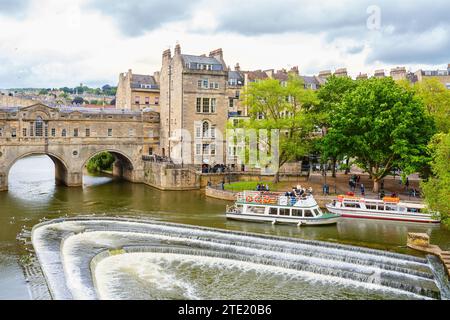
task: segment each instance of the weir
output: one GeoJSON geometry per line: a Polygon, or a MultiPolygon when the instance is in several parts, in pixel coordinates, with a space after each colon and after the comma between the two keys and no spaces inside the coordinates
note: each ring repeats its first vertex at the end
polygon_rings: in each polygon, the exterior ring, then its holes
{"type": "MultiPolygon", "coordinates": [[[[151,261],[158,252],[157,262],[150,262],[147,268],[159,270],[161,262],[173,272],[170,277],[186,277],[189,272],[176,266],[184,261],[198,261],[206,271],[218,263],[224,263],[231,268],[242,268],[243,264],[251,268],[252,272],[263,272],[275,277],[288,274],[299,281],[299,286],[305,285],[305,281],[318,281],[322,283],[339,283],[339,287],[345,287],[347,291],[366,292],[371,291],[403,297],[426,298],[439,298],[446,294],[435,274],[434,268],[427,259],[376,250],[338,244],[244,233],[200,227],[136,219],[92,218],[58,219],[38,225],[32,231],[32,241],[53,297],[57,299],[96,299],[103,295],[110,297],[109,293],[97,291],[94,278],[99,278],[95,268],[91,268],[96,256],[108,250],[113,250],[114,254],[119,256],[125,253],[120,248],[131,254],[137,251],[145,253],[146,260],[151,261]]],[[[117,283],[113,291],[132,290],[121,286],[131,281],[135,283],[135,273],[130,279],[130,275],[123,275],[125,283],[117,283]]],[[[128,267],[144,270],[146,265],[137,264],[128,267]]],[[[283,281],[277,285],[286,286],[287,291],[290,283],[283,281]]],[[[198,278],[189,278],[188,283],[200,281],[198,278]]],[[[245,270],[244,277],[251,277],[249,270],[245,270]]],[[[336,292],[338,299],[347,296],[336,292]]],[[[155,271],[154,277],[165,276],[155,271]]],[[[103,253],[104,258],[109,260],[109,255],[103,253]]],[[[120,257],[116,257],[115,262],[122,261],[120,257]]],[[[157,296],[163,293],[151,291],[157,296]]],[[[191,268],[199,267],[194,264],[191,268]]],[[[205,293],[199,292],[204,297],[205,293]]]]}

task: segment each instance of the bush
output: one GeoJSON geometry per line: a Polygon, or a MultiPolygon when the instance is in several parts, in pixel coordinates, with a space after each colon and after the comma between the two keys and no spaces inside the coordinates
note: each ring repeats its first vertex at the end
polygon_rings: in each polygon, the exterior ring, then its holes
{"type": "Polygon", "coordinates": [[[106,171],[111,171],[112,169],[113,164],[115,160],[111,153],[107,152],[103,152],[91,158],[88,162],[87,166],[86,166],[88,171],[92,173],[106,171]]]}

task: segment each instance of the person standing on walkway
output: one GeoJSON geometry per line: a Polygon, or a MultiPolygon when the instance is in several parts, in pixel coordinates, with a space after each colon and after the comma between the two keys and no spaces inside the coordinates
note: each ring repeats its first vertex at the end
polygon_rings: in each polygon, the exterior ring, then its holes
{"type": "Polygon", "coordinates": [[[363,184],[360,185],[361,194],[364,198],[365,195],[365,188],[363,184]]]}

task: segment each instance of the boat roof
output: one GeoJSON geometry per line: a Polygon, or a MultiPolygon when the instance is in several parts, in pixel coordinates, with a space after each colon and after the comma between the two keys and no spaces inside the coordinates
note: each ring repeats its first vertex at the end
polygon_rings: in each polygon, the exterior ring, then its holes
{"type": "Polygon", "coordinates": [[[404,207],[414,208],[421,209],[426,207],[425,205],[421,203],[417,203],[401,201],[399,198],[395,198],[387,197],[383,200],[377,199],[363,198],[351,196],[341,195],[337,198],[341,198],[345,201],[351,201],[366,202],[378,203],[395,204],[404,207]]]}

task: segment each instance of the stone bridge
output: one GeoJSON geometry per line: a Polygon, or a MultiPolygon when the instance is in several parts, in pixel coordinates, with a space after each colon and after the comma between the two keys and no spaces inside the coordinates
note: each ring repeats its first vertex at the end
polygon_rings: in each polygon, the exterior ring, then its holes
{"type": "Polygon", "coordinates": [[[67,186],[82,186],[83,170],[89,159],[105,150],[112,153],[115,158],[112,174],[133,182],[144,182],[144,163],[141,156],[149,154],[158,149],[159,129],[159,114],[153,111],[145,112],[138,112],[113,109],[93,109],[77,107],[66,107],[54,108],[39,103],[26,107],[14,107],[0,108],[0,191],[8,189],[8,179],[9,171],[16,161],[30,155],[48,155],[55,164],[55,177],[57,181],[67,186]]]}

